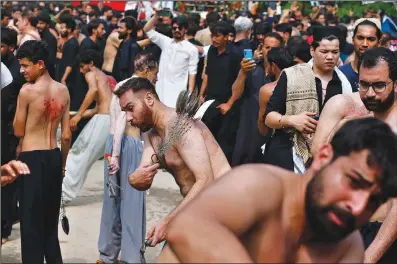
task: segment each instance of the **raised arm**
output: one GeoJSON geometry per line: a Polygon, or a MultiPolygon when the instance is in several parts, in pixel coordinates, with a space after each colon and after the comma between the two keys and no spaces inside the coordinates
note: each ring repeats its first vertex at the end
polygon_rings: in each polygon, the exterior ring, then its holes
{"type": "Polygon", "coordinates": [[[70,98],[69,93],[66,87],[65,88],[65,92],[67,95],[67,103],[66,103],[64,112],[62,117],[61,124],[61,144],[62,164],[62,170],[64,176],[67,157],[70,149],[71,141],[72,136],[70,126],[70,117],[69,113],[70,107],[70,98]]]}
{"type": "Polygon", "coordinates": [[[27,84],[22,87],[18,96],[17,105],[17,107],[13,123],[14,134],[15,136],[20,138],[24,137],[25,133],[25,129],[27,117],[28,108],[29,100],[29,93],[28,88],[31,84],[27,84]]]}
{"type": "Polygon", "coordinates": [[[268,84],[267,84],[262,87],[261,88],[259,94],[259,103],[260,109],[258,114],[257,123],[258,129],[260,133],[264,136],[266,136],[269,130],[269,129],[265,124],[264,116],[266,109],[267,105],[272,94],[272,92],[270,89],[272,85],[268,84]]]}
{"type": "Polygon", "coordinates": [[[193,92],[194,88],[195,90],[196,79],[197,69],[197,65],[199,61],[199,55],[196,49],[197,48],[192,47],[189,53],[188,72],[189,72],[188,83],[188,88],[190,92],[193,92]]]}
{"type": "Polygon", "coordinates": [[[282,195],[281,184],[278,179],[271,176],[263,178],[263,173],[267,168],[263,165],[244,165],[232,170],[203,191],[185,208],[178,214],[170,224],[167,237],[168,243],[178,259],[183,263],[189,262],[202,263],[250,263],[254,261],[250,256],[240,238],[256,224],[270,218],[276,217],[274,213],[282,204],[282,195]]]}

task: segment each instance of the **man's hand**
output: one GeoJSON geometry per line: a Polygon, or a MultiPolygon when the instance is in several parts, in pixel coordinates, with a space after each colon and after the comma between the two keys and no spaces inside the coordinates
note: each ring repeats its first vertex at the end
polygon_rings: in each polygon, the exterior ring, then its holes
{"type": "Polygon", "coordinates": [[[112,156],[111,159],[111,163],[109,165],[108,170],[110,175],[113,175],[117,173],[118,170],[119,172],[119,157],[115,156],[112,156]]]}
{"type": "Polygon", "coordinates": [[[255,69],[256,65],[255,61],[253,60],[244,58],[244,60],[243,58],[241,62],[240,65],[241,63],[241,68],[245,74],[246,73],[249,72],[255,69]]]}
{"type": "Polygon", "coordinates": [[[74,116],[70,121],[70,127],[72,131],[76,131],[78,128],[77,126],[80,120],[81,120],[81,116],[78,114],[74,116]]]}
{"type": "Polygon", "coordinates": [[[232,105],[231,105],[228,103],[222,103],[224,104],[220,104],[220,105],[216,107],[219,108],[221,113],[224,115],[226,115],[229,110],[231,109],[232,105]]]}
{"type": "Polygon", "coordinates": [[[20,161],[13,160],[6,164],[2,166],[1,167],[1,186],[11,183],[16,180],[19,175],[25,175],[30,174],[30,170],[29,170],[28,166],[20,161]]]}
{"type": "Polygon", "coordinates": [[[149,189],[152,183],[153,179],[156,174],[159,167],[159,163],[156,163],[152,165],[141,165],[130,175],[128,180],[130,185],[136,189],[139,190],[145,190],[149,189]]]}
{"type": "Polygon", "coordinates": [[[152,240],[151,246],[153,247],[165,240],[166,238],[168,227],[168,220],[164,219],[158,223],[150,229],[147,235],[147,238],[151,238],[152,240]]]}
{"type": "Polygon", "coordinates": [[[254,59],[256,60],[263,59],[263,53],[262,49],[263,45],[261,42],[258,46],[258,47],[254,52],[254,59]]]}
{"type": "Polygon", "coordinates": [[[67,80],[63,79],[62,78],[61,83],[66,86],[67,84],[66,85],[66,81],[67,80]]]}
{"type": "Polygon", "coordinates": [[[317,113],[308,112],[304,112],[298,115],[294,115],[289,117],[288,122],[290,125],[300,132],[306,134],[310,134],[314,133],[317,125],[318,121],[313,118],[316,114],[317,113]]]}
{"type": "Polygon", "coordinates": [[[200,96],[199,101],[201,106],[205,101],[205,96],[201,95],[200,96]]]}
{"type": "Polygon", "coordinates": [[[155,8],[153,9],[155,12],[156,19],[157,18],[161,17],[160,16],[160,14],[159,16],[160,12],[164,9],[160,8],[155,8]]]}

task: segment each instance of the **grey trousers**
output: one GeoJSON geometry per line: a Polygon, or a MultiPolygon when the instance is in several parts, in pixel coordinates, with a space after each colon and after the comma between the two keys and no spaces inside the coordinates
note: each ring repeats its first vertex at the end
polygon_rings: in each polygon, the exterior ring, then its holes
{"type": "MultiPolygon", "coordinates": [[[[134,189],[128,182],[128,177],[140,164],[143,148],[142,141],[131,137],[123,136],[120,154],[120,170],[115,176],[111,176],[112,181],[118,184],[123,190],[119,193],[120,199],[110,198],[106,184],[108,179],[107,161],[105,161],[104,172],[105,181],[104,184],[104,196],[98,245],[98,249],[100,253],[100,259],[107,263],[113,263],[117,261],[118,256],[121,250],[120,260],[129,263],[140,263],[140,248],[144,240],[146,231],[145,192],[134,189]]],[[[105,152],[111,153],[113,136],[109,134],[106,144],[105,152]]],[[[119,188],[116,188],[117,193],[119,188]]]]}

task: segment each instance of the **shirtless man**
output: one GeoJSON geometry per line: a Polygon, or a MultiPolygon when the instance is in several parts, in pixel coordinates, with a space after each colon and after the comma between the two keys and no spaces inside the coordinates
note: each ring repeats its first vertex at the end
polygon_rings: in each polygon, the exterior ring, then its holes
{"type": "Polygon", "coordinates": [[[25,41],[30,40],[41,40],[41,38],[36,28],[37,20],[32,12],[25,10],[18,18],[17,26],[21,34],[19,39],[19,43],[18,46],[21,46],[25,41]]]}
{"type": "MultiPolygon", "coordinates": [[[[397,91],[396,79],[397,81],[397,67],[396,63],[397,59],[391,50],[384,48],[374,48],[364,53],[361,66],[359,72],[359,79],[360,91],[349,96],[341,96],[334,98],[327,103],[320,117],[319,123],[314,138],[312,152],[314,156],[318,150],[320,145],[329,142],[335,132],[346,120],[366,116],[371,110],[375,117],[385,121],[397,135],[397,101],[394,96],[397,91]],[[379,87],[372,88],[367,87],[370,84],[377,84],[379,87]]],[[[373,215],[369,223],[362,231],[364,238],[366,249],[365,261],[373,263],[379,261],[388,248],[393,244],[393,250],[391,247],[384,256],[385,262],[388,258],[393,259],[390,255],[392,251],[397,252],[397,244],[395,241],[397,237],[397,199],[392,199],[380,207],[378,211],[373,215]],[[380,229],[380,222],[384,223],[380,229]]]]}
{"type": "Polygon", "coordinates": [[[84,116],[88,116],[87,111],[91,112],[95,114],[87,124],[77,138],[70,151],[66,166],[66,172],[62,190],[64,195],[64,202],[68,203],[75,198],[83,186],[89,170],[94,163],[96,161],[103,156],[110,123],[109,108],[112,96],[112,92],[111,83],[113,78],[102,72],[98,67],[101,61],[100,55],[92,50],[87,50],[79,55],[80,67],[80,72],[83,74],[88,85],[88,90],[83,102],[80,107],[76,115],[71,119],[70,124],[72,131],[76,130],[80,121],[84,116]],[[87,108],[95,101],[96,103],[95,111],[87,108]]]}
{"type": "MultiPolygon", "coordinates": [[[[224,154],[209,130],[200,120],[192,124],[192,126],[183,137],[166,151],[162,164],[164,164],[166,170],[174,176],[176,183],[180,186],[180,191],[184,199],[174,211],[148,232],[148,238],[152,238],[152,246],[166,239],[167,227],[170,220],[203,189],[216,178],[218,178],[230,169],[230,167],[224,154]]],[[[158,163],[152,165],[151,159],[153,154],[158,153],[159,146],[170,131],[168,126],[176,117],[175,109],[168,107],[161,102],[159,100],[154,87],[147,79],[139,78],[133,78],[125,83],[115,94],[119,96],[121,109],[127,113],[127,120],[134,126],[139,127],[143,132],[150,131],[143,135],[144,145],[144,149],[140,166],[129,176],[129,183],[135,188],[139,190],[146,190],[150,188],[154,177],[159,167],[158,163]]]]}
{"type": "Polygon", "coordinates": [[[71,140],[71,133],[69,123],[69,115],[70,99],[67,87],[51,79],[46,68],[48,57],[48,48],[44,41],[28,40],[18,50],[16,56],[19,60],[21,71],[28,83],[21,88],[18,98],[17,108],[13,124],[15,136],[21,138],[21,151],[18,158],[29,167],[30,177],[21,177],[20,188],[20,214],[22,259],[22,263],[42,263],[45,257],[47,263],[63,263],[58,238],[58,221],[61,198],[61,187],[71,140]],[[56,134],[60,122],[62,131],[61,140],[61,150],[57,147],[56,134]]]}
{"type": "Polygon", "coordinates": [[[106,41],[106,44],[103,57],[104,61],[102,68],[103,71],[108,74],[111,75],[115,58],[119,46],[122,40],[123,39],[119,39],[119,34],[116,30],[109,35],[109,36],[106,41]]]}
{"type": "Polygon", "coordinates": [[[302,176],[278,167],[266,165],[247,165],[234,169],[201,193],[183,210],[177,215],[170,225],[167,237],[170,247],[175,255],[174,262],[249,263],[359,263],[363,261],[364,249],[358,228],[368,221],[370,217],[384,200],[397,196],[397,179],[395,158],[397,154],[397,137],[386,124],[374,117],[349,121],[336,134],[330,144],[323,145],[317,153],[311,166],[302,176]]]}

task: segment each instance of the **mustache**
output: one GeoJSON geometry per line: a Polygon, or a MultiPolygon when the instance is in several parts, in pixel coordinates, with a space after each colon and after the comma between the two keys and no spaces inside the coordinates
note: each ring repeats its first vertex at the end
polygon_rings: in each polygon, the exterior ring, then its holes
{"type": "Polygon", "coordinates": [[[351,230],[353,230],[355,226],[355,218],[350,212],[335,205],[333,205],[328,208],[328,211],[330,211],[336,215],[343,223],[345,228],[351,230]]]}

